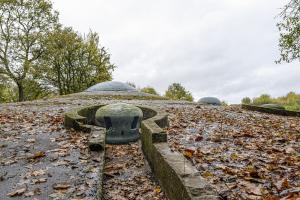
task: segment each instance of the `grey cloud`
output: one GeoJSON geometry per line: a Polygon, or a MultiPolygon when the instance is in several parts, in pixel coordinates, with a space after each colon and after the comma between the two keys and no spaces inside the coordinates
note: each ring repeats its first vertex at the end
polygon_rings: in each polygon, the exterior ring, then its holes
{"type": "Polygon", "coordinates": [[[72,26],[81,32],[86,32],[91,29],[100,33],[103,45],[107,47],[112,55],[112,60],[118,67],[114,73],[114,79],[122,81],[132,81],[141,86],[153,86],[163,93],[172,82],[179,82],[192,92],[196,99],[205,96],[216,96],[231,103],[238,103],[242,97],[247,96],[253,97],[263,93],[268,93],[275,96],[283,95],[292,90],[299,92],[300,84],[298,75],[300,71],[298,63],[279,65],[274,63],[279,54],[277,44],[279,35],[276,26],[276,16],[279,12],[279,8],[283,6],[287,1],[277,0],[220,0],[192,0],[188,1],[180,0],[154,0],[150,1],[140,0],[87,0],[83,1],[77,0],[54,0],[54,7],[60,11],[62,22],[66,25],[72,26]]]}

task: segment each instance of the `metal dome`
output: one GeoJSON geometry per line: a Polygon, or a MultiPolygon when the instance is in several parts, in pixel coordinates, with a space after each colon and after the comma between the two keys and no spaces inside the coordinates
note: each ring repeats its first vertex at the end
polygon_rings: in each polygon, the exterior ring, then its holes
{"type": "Polygon", "coordinates": [[[198,102],[199,103],[211,105],[219,105],[217,106],[221,105],[221,102],[218,98],[214,97],[205,97],[201,98],[198,102]]]}
{"type": "Polygon", "coordinates": [[[136,89],[125,83],[114,81],[109,81],[105,82],[99,83],[87,89],[86,92],[90,92],[107,91],[137,91],[136,89]]]}
{"type": "Polygon", "coordinates": [[[98,109],[95,115],[95,121],[96,125],[104,127],[107,129],[106,142],[110,144],[126,144],[130,142],[133,142],[139,139],[139,129],[141,121],[143,117],[143,113],[141,109],[132,105],[123,103],[115,103],[117,104],[112,104],[104,106],[98,109]]]}

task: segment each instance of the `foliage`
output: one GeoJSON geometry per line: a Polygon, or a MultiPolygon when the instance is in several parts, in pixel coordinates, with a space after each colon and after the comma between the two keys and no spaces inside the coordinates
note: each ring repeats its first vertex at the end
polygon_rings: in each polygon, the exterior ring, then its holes
{"type": "Polygon", "coordinates": [[[241,104],[251,104],[251,99],[248,97],[244,97],[246,98],[243,98],[241,102],[243,103],[241,104]]]}
{"type": "MultiPolygon", "coordinates": [[[[38,81],[35,77],[29,76],[27,78],[23,80],[24,92],[26,95],[24,99],[25,100],[33,100],[41,98],[48,97],[55,94],[52,88],[47,85],[45,85],[41,82],[38,82],[38,81]]],[[[18,89],[14,83],[7,78],[1,77],[0,75],[0,103],[11,102],[17,101],[18,97],[17,92],[18,94],[18,89]]]]}
{"type": "Polygon", "coordinates": [[[81,91],[94,84],[104,81],[111,80],[111,74],[115,67],[110,61],[110,57],[105,48],[100,46],[99,41],[99,37],[97,33],[91,32],[87,35],[83,36],[76,32],[71,28],[65,28],[60,25],[58,21],[58,13],[53,10],[51,0],[4,0],[0,2],[0,76],[8,79],[9,85],[1,81],[0,88],[0,102],[6,102],[15,101],[15,93],[18,94],[18,101],[30,100],[41,98],[58,93],[61,94],[67,94],[81,91]]]}
{"type": "Polygon", "coordinates": [[[226,101],[222,101],[221,104],[223,106],[228,106],[229,105],[226,101]]]}
{"type": "Polygon", "coordinates": [[[82,91],[91,86],[97,83],[111,80],[113,74],[111,74],[115,67],[114,65],[110,63],[110,55],[106,52],[105,48],[100,46],[99,41],[99,37],[97,33],[91,32],[85,37],[80,35],[71,28],[61,28],[59,27],[48,35],[47,42],[45,49],[45,54],[40,59],[42,66],[39,70],[39,74],[45,82],[57,89],[60,95],[68,94],[82,91]]]}
{"type": "Polygon", "coordinates": [[[155,95],[159,95],[157,91],[152,87],[148,87],[150,86],[146,87],[145,87],[141,89],[141,92],[147,93],[155,95]]]}
{"type": "Polygon", "coordinates": [[[16,100],[17,98],[16,94],[15,96],[14,94],[15,90],[14,92],[12,85],[9,80],[9,79],[4,76],[1,76],[0,74],[0,103],[8,102],[12,102],[16,100]]]}
{"type": "Polygon", "coordinates": [[[40,80],[33,78],[26,78],[24,81],[24,92],[26,95],[26,96],[25,100],[29,101],[42,98],[49,97],[55,95],[54,89],[50,86],[48,85],[44,85],[40,80]]]}
{"type": "Polygon", "coordinates": [[[297,104],[285,105],[284,106],[286,110],[296,111],[300,111],[300,105],[296,103],[297,104]]]}
{"type": "Polygon", "coordinates": [[[290,92],[285,96],[279,97],[275,99],[275,102],[284,106],[286,110],[300,111],[300,94],[296,94],[295,92],[290,92]]]}
{"type": "MultiPolygon", "coordinates": [[[[285,107],[285,109],[295,111],[300,111],[300,94],[296,94],[295,92],[290,92],[286,95],[281,97],[275,98],[273,98],[269,95],[265,94],[260,96],[261,97],[254,98],[252,103],[256,105],[259,105],[272,103],[281,105],[285,107]]],[[[249,97],[244,98],[245,99],[249,97]]],[[[243,103],[243,100],[242,101],[243,103]]]]}
{"type": "Polygon", "coordinates": [[[165,93],[165,97],[166,97],[172,100],[178,100],[193,101],[193,99],[192,94],[188,91],[179,83],[174,83],[169,86],[167,91],[165,93]]]}
{"type": "Polygon", "coordinates": [[[283,8],[281,13],[280,15],[282,19],[283,20],[279,23],[277,25],[280,32],[279,46],[280,50],[280,58],[277,62],[277,63],[288,62],[288,63],[294,60],[299,60],[300,56],[300,4],[300,0],[290,0],[290,2],[283,8]]]}
{"type": "Polygon", "coordinates": [[[253,104],[255,105],[259,105],[273,103],[273,101],[270,95],[266,94],[262,94],[261,96],[253,99],[253,104]]]}
{"type": "Polygon", "coordinates": [[[4,75],[16,84],[18,88],[19,101],[23,101],[25,99],[24,90],[24,81],[33,68],[33,66],[37,64],[37,61],[44,52],[44,41],[46,34],[50,31],[57,25],[58,15],[57,13],[53,11],[51,2],[47,0],[8,0],[0,2],[0,74],[4,75]]]}

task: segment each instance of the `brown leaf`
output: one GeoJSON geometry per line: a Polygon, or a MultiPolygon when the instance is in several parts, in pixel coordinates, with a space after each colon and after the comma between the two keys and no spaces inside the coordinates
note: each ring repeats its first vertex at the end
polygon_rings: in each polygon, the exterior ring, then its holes
{"type": "Polygon", "coordinates": [[[24,194],[25,197],[30,197],[35,195],[33,191],[31,191],[24,194]]]}
{"type": "Polygon", "coordinates": [[[162,192],[161,191],[161,188],[159,186],[155,188],[155,192],[158,193],[162,192]]]}
{"type": "Polygon", "coordinates": [[[105,167],[105,171],[109,172],[116,171],[122,169],[126,168],[125,167],[124,164],[113,164],[109,165],[105,167]]]}
{"type": "Polygon", "coordinates": [[[188,158],[192,158],[193,156],[194,151],[187,149],[185,149],[183,153],[184,156],[188,158]]]}
{"type": "Polygon", "coordinates": [[[31,143],[35,143],[35,139],[33,137],[32,139],[28,139],[27,142],[31,143]]]}
{"type": "Polygon", "coordinates": [[[204,178],[206,178],[214,176],[211,172],[207,171],[205,171],[205,172],[201,174],[204,178]]]}
{"type": "Polygon", "coordinates": [[[237,160],[239,157],[236,153],[232,153],[230,156],[231,159],[233,160],[237,160]]]}
{"type": "Polygon", "coordinates": [[[202,141],[203,140],[203,136],[197,136],[195,139],[196,142],[202,141]]]}
{"type": "Polygon", "coordinates": [[[53,189],[60,190],[68,189],[71,185],[67,183],[63,182],[65,183],[59,183],[53,184],[53,189]]]}
{"type": "Polygon", "coordinates": [[[45,152],[41,151],[36,152],[34,155],[33,155],[27,158],[30,159],[35,159],[43,157],[46,155],[45,152]]]}
{"type": "Polygon", "coordinates": [[[290,147],[289,147],[285,149],[285,152],[288,153],[295,153],[296,152],[294,148],[290,147]]]}
{"type": "Polygon", "coordinates": [[[281,183],[281,190],[290,188],[290,185],[286,177],[281,183]]]}
{"type": "Polygon", "coordinates": [[[37,184],[47,182],[47,178],[40,178],[38,179],[34,179],[31,181],[35,184],[37,184]]]}
{"type": "Polygon", "coordinates": [[[261,198],[264,200],[280,200],[280,198],[276,196],[270,195],[266,195],[268,196],[261,198]]]}
{"type": "Polygon", "coordinates": [[[253,178],[261,178],[261,177],[258,172],[258,171],[253,168],[254,169],[249,170],[249,175],[253,178]]]}
{"type": "Polygon", "coordinates": [[[238,172],[238,170],[227,167],[224,169],[223,170],[224,172],[231,175],[236,175],[238,172]]]}
{"type": "Polygon", "coordinates": [[[262,186],[261,184],[257,184],[251,183],[247,181],[242,181],[241,183],[244,187],[245,185],[246,191],[247,193],[251,195],[262,196],[262,186]]]}
{"type": "Polygon", "coordinates": [[[26,192],[27,188],[23,188],[16,190],[7,194],[8,196],[12,197],[19,196],[26,192]]]}
{"type": "Polygon", "coordinates": [[[44,175],[46,173],[45,170],[44,170],[40,169],[42,170],[37,170],[32,172],[31,175],[35,177],[37,176],[44,175]]]}

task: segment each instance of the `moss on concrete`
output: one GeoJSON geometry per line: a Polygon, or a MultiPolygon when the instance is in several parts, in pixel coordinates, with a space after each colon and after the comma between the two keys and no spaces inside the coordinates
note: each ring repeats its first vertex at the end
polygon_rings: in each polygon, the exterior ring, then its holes
{"type": "Polygon", "coordinates": [[[95,114],[98,109],[99,108],[104,105],[98,105],[94,106],[89,106],[83,107],[69,111],[70,112],[65,113],[64,120],[64,124],[65,128],[70,129],[72,128],[78,131],[89,132],[91,132],[91,127],[88,125],[93,125],[95,122],[95,114]]]}
{"type": "Polygon", "coordinates": [[[242,108],[248,110],[261,112],[266,113],[278,115],[287,116],[291,116],[300,117],[300,112],[285,110],[278,109],[267,107],[256,106],[254,105],[242,104],[242,108]]]}
{"type": "Polygon", "coordinates": [[[93,127],[93,130],[90,135],[88,144],[90,151],[94,151],[98,152],[106,150],[105,149],[105,145],[106,133],[106,129],[101,127],[93,127]]]}
{"type": "Polygon", "coordinates": [[[160,96],[152,95],[147,96],[133,95],[127,94],[129,95],[119,94],[112,95],[100,94],[93,94],[95,95],[89,94],[89,95],[77,93],[78,94],[75,94],[61,96],[62,98],[66,98],[75,97],[75,95],[76,95],[76,98],[85,99],[95,99],[93,100],[106,99],[123,100],[169,100],[168,98],[160,96]]]}
{"type": "Polygon", "coordinates": [[[264,104],[259,107],[268,108],[281,110],[285,110],[286,109],[282,106],[278,104],[264,104]]]}
{"type": "Polygon", "coordinates": [[[141,134],[142,146],[143,151],[155,175],[163,189],[166,193],[169,199],[174,200],[191,200],[208,199],[215,200],[219,199],[217,192],[202,178],[198,172],[184,156],[180,153],[171,151],[167,143],[167,135],[161,128],[168,126],[168,121],[167,114],[158,110],[154,109],[157,115],[142,122],[142,130],[141,134]]]}

